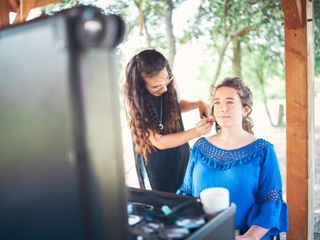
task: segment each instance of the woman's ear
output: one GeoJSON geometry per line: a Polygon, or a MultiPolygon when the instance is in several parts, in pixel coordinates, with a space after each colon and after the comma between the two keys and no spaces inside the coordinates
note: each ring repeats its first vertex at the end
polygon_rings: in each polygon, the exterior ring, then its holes
{"type": "Polygon", "coordinates": [[[251,113],[252,109],[250,107],[246,106],[242,108],[244,109],[243,110],[242,117],[246,117],[251,113]]]}

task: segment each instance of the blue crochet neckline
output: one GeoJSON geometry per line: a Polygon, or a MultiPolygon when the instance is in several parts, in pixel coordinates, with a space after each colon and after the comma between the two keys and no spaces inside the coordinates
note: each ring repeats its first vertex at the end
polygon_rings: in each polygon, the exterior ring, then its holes
{"type": "Polygon", "coordinates": [[[234,167],[246,164],[250,162],[254,159],[260,159],[265,153],[268,146],[273,145],[267,141],[263,139],[259,138],[251,143],[242,147],[234,149],[228,150],[222,149],[216,146],[209,142],[206,138],[202,137],[195,144],[192,150],[192,153],[204,166],[221,170],[225,170],[234,167]]]}

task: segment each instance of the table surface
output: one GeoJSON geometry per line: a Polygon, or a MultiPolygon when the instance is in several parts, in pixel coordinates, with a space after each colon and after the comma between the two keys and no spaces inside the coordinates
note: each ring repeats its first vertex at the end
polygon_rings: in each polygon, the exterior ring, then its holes
{"type": "Polygon", "coordinates": [[[190,240],[197,239],[214,239],[212,234],[221,234],[221,232],[225,235],[224,240],[230,240],[234,239],[233,235],[234,229],[234,223],[235,205],[233,204],[227,209],[209,218],[204,212],[202,208],[202,204],[195,198],[190,196],[186,196],[178,195],[172,193],[156,191],[147,190],[143,190],[135,188],[128,188],[128,202],[134,202],[152,205],[162,215],[161,208],[164,204],[173,209],[177,208],[177,206],[187,204],[187,207],[183,209],[180,213],[178,211],[176,216],[189,217],[203,217],[206,219],[206,223],[198,229],[193,230],[190,234],[186,239],[190,240]]]}

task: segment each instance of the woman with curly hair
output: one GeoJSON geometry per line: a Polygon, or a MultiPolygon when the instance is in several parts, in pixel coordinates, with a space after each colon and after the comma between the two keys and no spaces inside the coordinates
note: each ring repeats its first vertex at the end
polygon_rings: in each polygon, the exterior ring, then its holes
{"type": "Polygon", "coordinates": [[[179,101],[177,95],[173,75],[166,59],[161,53],[152,49],[144,50],[134,56],[127,65],[126,70],[126,78],[124,86],[124,96],[126,101],[127,113],[135,147],[135,151],[137,155],[136,159],[143,159],[142,163],[145,167],[150,184],[153,190],[172,192],[176,192],[182,182],[186,168],[190,150],[187,142],[192,139],[208,133],[211,129],[213,123],[212,118],[208,118],[208,105],[201,101],[191,102],[183,100],[179,101]],[[201,119],[194,128],[184,131],[184,129],[181,117],[181,112],[188,111],[199,107],[201,119]]]}
{"type": "Polygon", "coordinates": [[[282,182],[277,157],[273,145],[264,139],[255,137],[252,130],[253,123],[250,117],[252,109],[252,94],[249,88],[245,86],[241,79],[236,77],[224,79],[215,89],[212,102],[217,134],[207,138],[200,138],[193,147],[184,181],[177,194],[199,196],[202,190],[212,187],[223,187],[228,189],[230,194],[230,201],[236,204],[235,225],[239,232],[235,240],[269,240],[283,231],[287,231],[288,225],[287,206],[282,197],[282,182]]]}

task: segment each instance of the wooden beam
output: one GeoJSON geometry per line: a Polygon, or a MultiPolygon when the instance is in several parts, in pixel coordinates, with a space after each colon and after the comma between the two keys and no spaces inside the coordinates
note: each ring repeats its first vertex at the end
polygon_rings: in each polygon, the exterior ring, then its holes
{"type": "Polygon", "coordinates": [[[281,0],[281,5],[284,13],[285,23],[286,27],[289,29],[297,29],[302,27],[306,25],[306,1],[304,0],[281,0]]]}
{"type": "Polygon", "coordinates": [[[16,17],[14,21],[14,24],[18,23],[23,22],[27,19],[28,16],[30,11],[34,8],[44,6],[50,4],[59,2],[60,0],[21,0],[20,5],[20,7],[17,13],[16,17]]]}
{"type": "Polygon", "coordinates": [[[60,0],[20,0],[18,9],[12,9],[12,5],[10,5],[10,1],[8,0],[0,0],[0,28],[3,27],[7,26],[10,24],[9,19],[9,15],[10,11],[14,11],[17,13],[16,17],[14,21],[14,24],[22,22],[26,20],[30,11],[34,8],[43,6],[54,3],[60,2],[60,0]]]}
{"type": "Polygon", "coordinates": [[[60,2],[62,0],[36,0],[36,5],[38,6],[42,6],[54,3],[60,2]]]}
{"type": "Polygon", "coordinates": [[[6,0],[0,0],[0,28],[9,25],[9,2],[6,0]]]}
{"type": "Polygon", "coordinates": [[[285,52],[286,74],[286,129],[287,151],[287,200],[289,208],[289,231],[286,239],[295,240],[307,239],[308,233],[308,204],[309,200],[308,191],[308,182],[309,178],[308,171],[309,167],[308,158],[308,146],[309,134],[308,129],[309,127],[308,114],[308,48],[306,19],[306,0],[281,0],[283,10],[285,19],[285,52]]]}
{"type": "Polygon", "coordinates": [[[19,8],[16,15],[15,19],[13,23],[16,24],[22,22],[24,22],[27,18],[31,9],[35,7],[36,7],[36,0],[32,0],[24,1],[21,0],[19,8]]]}

